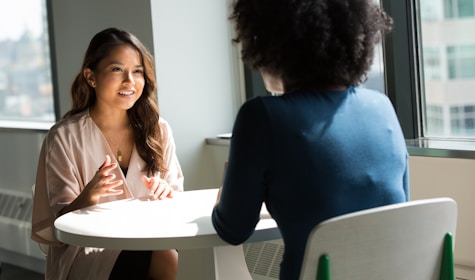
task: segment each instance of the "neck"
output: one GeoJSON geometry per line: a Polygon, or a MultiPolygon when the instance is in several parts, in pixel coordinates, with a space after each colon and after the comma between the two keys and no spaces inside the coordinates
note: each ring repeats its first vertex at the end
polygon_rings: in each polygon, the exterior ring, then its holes
{"type": "Polygon", "coordinates": [[[90,110],[89,114],[91,118],[106,139],[116,159],[121,167],[128,166],[129,161],[134,140],[133,139],[133,131],[126,113],[122,114],[109,114],[105,113],[97,114],[97,110],[90,110]]]}
{"type": "Polygon", "coordinates": [[[98,110],[92,108],[89,110],[89,114],[92,119],[101,130],[107,129],[107,130],[111,129],[115,130],[122,129],[130,127],[130,121],[126,111],[114,112],[102,113],[98,110]]]}
{"type": "Polygon", "coordinates": [[[295,85],[295,84],[291,86],[285,86],[285,92],[289,92],[302,89],[311,89],[329,91],[340,91],[345,90],[349,87],[345,85],[324,85],[320,84],[310,85],[295,85]]]}

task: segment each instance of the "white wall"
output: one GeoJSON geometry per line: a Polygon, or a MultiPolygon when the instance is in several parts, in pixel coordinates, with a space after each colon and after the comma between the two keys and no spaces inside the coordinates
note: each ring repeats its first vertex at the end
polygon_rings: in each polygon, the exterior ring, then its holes
{"type": "Polygon", "coordinates": [[[178,154],[185,176],[185,189],[195,189],[217,187],[219,183],[224,160],[223,153],[227,154],[227,148],[207,146],[204,139],[221,133],[230,132],[235,115],[241,103],[238,59],[237,52],[231,43],[232,28],[228,21],[228,2],[221,0],[196,0],[192,1],[182,0],[152,0],[152,10],[153,32],[159,89],[159,103],[162,116],[168,120],[174,132],[178,154]]]}
{"type": "Polygon", "coordinates": [[[475,173],[475,160],[411,156],[410,159],[410,170],[411,200],[435,197],[451,197],[458,203],[458,219],[457,230],[455,240],[455,261],[457,264],[469,266],[475,271],[475,173]]]}

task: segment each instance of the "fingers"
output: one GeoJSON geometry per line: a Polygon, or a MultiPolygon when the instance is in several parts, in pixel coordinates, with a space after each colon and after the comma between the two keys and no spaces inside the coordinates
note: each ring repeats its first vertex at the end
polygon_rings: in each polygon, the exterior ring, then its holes
{"type": "Polygon", "coordinates": [[[123,189],[115,189],[118,187],[122,186],[123,184],[122,180],[116,180],[118,181],[114,181],[114,183],[106,187],[105,192],[105,196],[114,195],[120,195],[124,193],[123,189]]]}
{"type": "Polygon", "coordinates": [[[123,193],[123,189],[115,189],[123,185],[123,180],[115,180],[117,175],[109,173],[114,169],[118,167],[118,163],[113,163],[109,155],[106,155],[105,160],[101,165],[95,175],[91,182],[92,187],[91,193],[93,196],[98,197],[114,195],[119,195],[123,193]]]}
{"type": "Polygon", "coordinates": [[[105,160],[98,169],[98,171],[105,167],[105,166],[109,166],[111,163],[111,159],[109,155],[106,155],[105,160]]]}
{"type": "Polygon", "coordinates": [[[106,176],[109,172],[118,167],[118,164],[114,162],[111,162],[110,156],[108,155],[107,154],[106,159],[99,168],[97,172],[98,174],[99,172],[102,176],[106,176]]]}
{"type": "Polygon", "coordinates": [[[150,195],[155,199],[163,199],[169,197],[173,197],[173,189],[169,186],[167,182],[159,178],[153,177],[150,178],[146,176],[142,176],[142,179],[145,185],[150,191],[150,195]]]}
{"type": "Polygon", "coordinates": [[[149,184],[150,186],[151,178],[148,177],[144,175],[142,176],[142,180],[147,187],[148,188],[150,189],[149,184]]]}
{"type": "Polygon", "coordinates": [[[110,174],[100,179],[96,185],[96,188],[101,191],[102,195],[102,196],[109,195],[115,195],[122,194],[124,190],[120,189],[115,189],[123,185],[123,180],[115,180],[116,177],[115,174],[110,174]]]}

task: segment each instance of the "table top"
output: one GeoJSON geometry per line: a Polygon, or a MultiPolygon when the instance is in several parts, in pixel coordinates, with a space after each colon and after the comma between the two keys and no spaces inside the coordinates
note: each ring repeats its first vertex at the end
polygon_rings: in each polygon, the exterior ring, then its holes
{"type": "MultiPolygon", "coordinates": [[[[95,247],[111,249],[140,250],[177,249],[190,249],[207,248],[216,246],[229,245],[218,236],[212,224],[211,215],[217,196],[218,189],[206,189],[180,192],[176,193],[172,199],[158,200],[141,199],[135,198],[105,203],[70,212],[58,218],[55,222],[57,238],[64,243],[87,247],[95,247]]],[[[261,211],[261,219],[256,227],[255,232],[246,242],[257,242],[282,238],[275,221],[270,217],[264,204],[261,211]]]]}

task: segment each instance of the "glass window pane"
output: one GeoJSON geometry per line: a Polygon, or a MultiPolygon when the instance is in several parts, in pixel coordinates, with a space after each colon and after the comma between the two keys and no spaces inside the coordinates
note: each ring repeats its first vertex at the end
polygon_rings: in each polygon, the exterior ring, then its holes
{"type": "Polygon", "coordinates": [[[432,2],[428,1],[424,1],[420,3],[421,5],[421,10],[420,8],[421,13],[421,17],[424,21],[428,21],[437,20],[441,19],[443,14],[443,9],[442,5],[433,5],[432,2]]]}
{"type": "Polygon", "coordinates": [[[475,95],[472,90],[475,86],[475,37],[473,33],[475,26],[475,18],[473,14],[474,0],[419,0],[420,6],[420,12],[423,65],[423,84],[424,92],[423,101],[424,137],[460,138],[475,138],[475,95]],[[443,10],[445,17],[434,21],[421,15],[425,13],[424,9],[443,10]],[[436,112],[434,108],[440,108],[436,112]]]}
{"type": "MultiPolygon", "coordinates": [[[[445,17],[448,18],[459,18],[474,17],[475,13],[474,6],[475,8],[474,1],[472,0],[444,0],[444,9],[445,17]]],[[[421,16],[424,20],[424,13],[421,12],[421,16]]]]}
{"type": "Polygon", "coordinates": [[[473,17],[474,15],[474,1],[472,0],[458,0],[458,8],[457,6],[458,12],[458,16],[461,17],[473,17]]]}
{"type": "Polygon", "coordinates": [[[426,47],[423,49],[424,57],[424,76],[426,80],[441,80],[443,76],[442,75],[442,65],[441,60],[440,49],[436,47],[426,47]]]}
{"type": "MultiPolygon", "coordinates": [[[[446,18],[450,18],[454,17],[454,12],[455,14],[453,7],[453,1],[457,1],[455,0],[444,0],[444,8],[445,16],[446,18]]],[[[423,0],[425,1],[420,1],[426,3],[430,2],[430,0],[429,0],[423,0]]],[[[428,4],[425,4],[424,7],[425,9],[425,6],[428,4]]],[[[422,6],[421,8],[423,8],[422,6]]]]}
{"type": "Polygon", "coordinates": [[[55,118],[53,102],[53,92],[47,20],[46,0],[17,0],[13,1],[1,1],[0,6],[0,29],[0,121],[41,122],[54,122],[55,118]]]}
{"type": "Polygon", "coordinates": [[[374,89],[379,91],[385,94],[385,85],[384,72],[383,53],[382,46],[380,43],[375,49],[373,64],[368,74],[368,78],[366,82],[361,86],[368,88],[374,89]]]}

